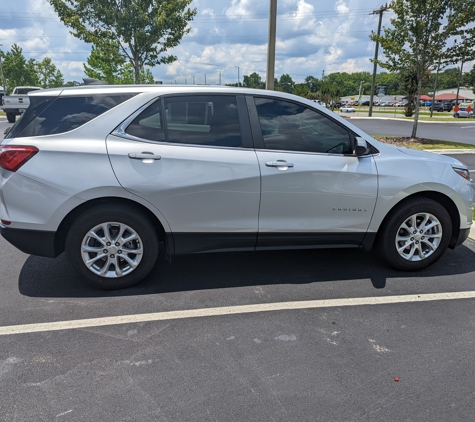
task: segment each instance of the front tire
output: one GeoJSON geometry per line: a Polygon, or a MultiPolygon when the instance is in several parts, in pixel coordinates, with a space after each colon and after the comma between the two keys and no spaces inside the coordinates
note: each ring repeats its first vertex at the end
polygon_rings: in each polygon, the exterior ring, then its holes
{"type": "Polygon", "coordinates": [[[96,207],[82,214],[74,223],[67,234],[65,247],[66,255],[70,263],[89,285],[102,289],[117,289],[129,287],[136,284],[146,277],[155,265],[159,250],[157,232],[147,217],[132,207],[126,206],[104,206],[96,207]]]}
{"type": "Polygon", "coordinates": [[[434,200],[423,198],[410,200],[392,210],[379,234],[379,250],[383,258],[392,266],[397,269],[407,271],[415,271],[428,267],[440,258],[447,248],[452,236],[452,222],[449,214],[443,206],[434,200]]]}

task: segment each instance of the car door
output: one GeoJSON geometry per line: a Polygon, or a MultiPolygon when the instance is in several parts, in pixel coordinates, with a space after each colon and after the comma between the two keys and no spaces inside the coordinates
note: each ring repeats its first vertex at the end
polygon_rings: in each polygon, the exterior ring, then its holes
{"type": "Polygon", "coordinates": [[[157,99],[134,114],[107,138],[107,146],[113,169],[121,185],[131,193],[144,199],[157,208],[167,221],[171,229],[175,246],[175,254],[223,249],[253,249],[256,243],[260,192],[260,177],[259,168],[251,137],[244,97],[233,95],[174,95],[157,99]]]}
{"type": "Polygon", "coordinates": [[[261,175],[261,200],[259,218],[258,248],[342,245],[357,246],[362,242],[369,225],[375,206],[377,194],[377,171],[371,154],[358,157],[352,152],[351,141],[352,133],[344,125],[305,105],[291,101],[257,96],[247,98],[261,175]]]}

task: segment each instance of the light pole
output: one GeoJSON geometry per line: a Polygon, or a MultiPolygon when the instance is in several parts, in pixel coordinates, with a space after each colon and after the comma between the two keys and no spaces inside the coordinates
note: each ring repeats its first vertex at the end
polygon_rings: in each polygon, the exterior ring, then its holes
{"type": "MultiPolygon", "coordinates": [[[[4,92],[4,95],[7,95],[5,81],[3,69],[2,58],[3,51],[0,48],[0,68],[2,80],[2,84],[4,92]]],[[[4,45],[2,44],[0,44],[0,47],[4,45]]]]}
{"type": "Polygon", "coordinates": [[[237,68],[238,72],[238,82],[237,87],[239,87],[240,81],[240,68],[239,66],[235,66],[233,67],[237,68]]]}

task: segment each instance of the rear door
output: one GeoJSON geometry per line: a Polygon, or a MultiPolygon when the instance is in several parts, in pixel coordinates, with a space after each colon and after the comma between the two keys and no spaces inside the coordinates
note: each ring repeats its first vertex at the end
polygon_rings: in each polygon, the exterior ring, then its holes
{"type": "Polygon", "coordinates": [[[244,97],[233,95],[179,95],[159,98],[135,114],[107,138],[107,146],[113,168],[121,185],[130,192],[152,203],[167,220],[172,231],[176,253],[184,253],[224,249],[254,249],[257,237],[260,184],[259,166],[253,146],[244,97]]]}

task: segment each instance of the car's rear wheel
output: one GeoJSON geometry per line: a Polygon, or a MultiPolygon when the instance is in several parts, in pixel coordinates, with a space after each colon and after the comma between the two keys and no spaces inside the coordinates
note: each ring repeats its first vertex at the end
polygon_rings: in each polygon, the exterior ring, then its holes
{"type": "Polygon", "coordinates": [[[67,235],[65,248],[67,257],[72,266],[77,270],[88,284],[101,289],[116,289],[129,287],[141,281],[151,270],[155,264],[158,254],[158,237],[155,229],[147,217],[134,208],[125,206],[101,206],[90,210],[79,217],[71,227],[67,235]]]}
{"type": "Polygon", "coordinates": [[[446,209],[436,201],[425,198],[418,198],[406,202],[392,211],[379,234],[379,249],[384,259],[393,267],[400,270],[413,271],[425,268],[437,261],[447,248],[452,234],[452,221],[446,209]]]}
{"type": "Polygon", "coordinates": [[[16,119],[16,115],[13,113],[6,113],[6,116],[9,123],[15,123],[16,119]]]}
{"type": "Polygon", "coordinates": [[[454,116],[454,118],[458,118],[459,117],[458,113],[455,113],[454,116]]]}

